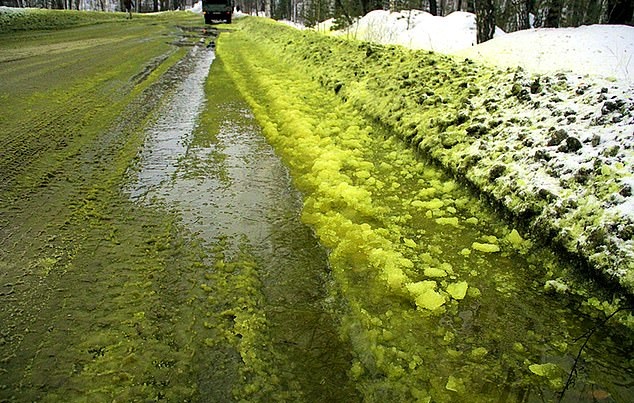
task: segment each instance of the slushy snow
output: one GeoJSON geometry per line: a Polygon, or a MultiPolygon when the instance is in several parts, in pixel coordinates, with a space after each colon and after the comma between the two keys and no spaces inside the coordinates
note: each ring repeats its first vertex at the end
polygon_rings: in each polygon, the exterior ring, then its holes
{"type": "Polygon", "coordinates": [[[592,251],[587,258],[596,264],[610,276],[621,278],[629,274],[628,287],[634,287],[634,241],[631,236],[634,224],[634,27],[615,25],[597,25],[552,29],[539,28],[507,33],[497,29],[493,40],[476,45],[476,20],[473,14],[458,11],[442,18],[417,10],[394,12],[377,10],[361,18],[349,28],[331,32],[332,21],[325,21],[314,28],[318,31],[345,38],[433,51],[499,68],[502,74],[515,73],[515,81],[532,90],[523,103],[507,96],[508,89],[499,88],[499,96],[504,102],[500,114],[505,121],[532,122],[508,128],[473,144],[467,154],[480,157],[478,167],[469,175],[491,192],[499,195],[508,192],[551,195],[554,199],[541,214],[541,218],[548,218],[559,231],[568,249],[592,251]],[[505,167],[505,174],[493,183],[486,181],[489,171],[500,163],[505,167]],[[572,150],[552,139],[559,132],[578,145],[572,150]],[[606,232],[608,245],[587,248],[602,231],[606,232]],[[490,158],[486,150],[509,150],[498,157],[490,158]]]}

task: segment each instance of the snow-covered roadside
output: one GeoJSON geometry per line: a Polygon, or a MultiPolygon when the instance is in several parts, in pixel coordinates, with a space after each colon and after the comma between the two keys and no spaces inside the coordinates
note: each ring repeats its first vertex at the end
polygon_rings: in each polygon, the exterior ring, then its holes
{"type": "Polygon", "coordinates": [[[450,164],[458,169],[467,165],[465,176],[485,192],[491,194],[517,216],[533,217],[533,225],[547,238],[552,238],[571,252],[578,253],[610,277],[615,278],[628,287],[632,287],[634,278],[634,171],[634,88],[603,80],[560,73],[536,76],[517,68],[512,82],[498,86],[499,95],[474,102],[473,106],[480,122],[466,128],[467,135],[477,137],[465,149],[453,151],[450,164]],[[464,161],[474,161],[472,167],[464,161]]]}
{"type": "MultiPolygon", "coordinates": [[[[537,236],[554,240],[569,251],[581,256],[593,266],[634,292],[634,117],[634,28],[623,26],[595,26],[560,29],[535,29],[508,34],[498,33],[494,40],[475,46],[475,17],[466,13],[454,13],[446,17],[433,17],[426,13],[405,11],[398,13],[375,11],[362,18],[351,29],[330,34],[385,44],[394,44],[450,54],[459,62],[466,59],[500,68],[499,77],[479,88],[483,83],[463,83],[476,89],[455,117],[438,108],[438,116],[425,121],[418,117],[415,109],[399,112],[402,116],[394,125],[412,125],[416,128],[413,142],[450,170],[463,176],[518,217],[527,218],[537,236]],[[438,136],[421,136],[419,127],[438,127],[438,136]],[[461,122],[472,120],[466,126],[461,122]]],[[[389,113],[374,110],[384,120],[391,120],[389,113]]],[[[347,89],[341,92],[351,100],[356,96],[347,89]]],[[[317,27],[318,31],[325,32],[326,23],[317,27]]],[[[357,100],[361,107],[370,100],[357,100]]]]}
{"type": "MultiPolygon", "coordinates": [[[[343,30],[332,32],[332,35],[389,45],[389,44],[405,46],[411,49],[422,49],[445,53],[464,49],[473,46],[476,42],[476,34],[475,17],[472,13],[460,12],[455,12],[445,17],[435,16],[419,10],[407,10],[399,12],[393,12],[382,10],[375,10],[360,19],[351,26],[343,30]]],[[[328,21],[317,26],[316,30],[327,33],[333,21],[328,21]]],[[[497,38],[505,33],[497,27],[495,35],[497,38]]]]}
{"type": "Polygon", "coordinates": [[[436,16],[417,10],[405,10],[398,12],[377,10],[369,13],[347,29],[331,32],[332,20],[325,21],[315,26],[316,31],[337,36],[390,45],[399,45],[412,49],[422,49],[469,58],[502,67],[513,67],[520,66],[530,72],[543,74],[547,73],[568,72],[580,75],[600,76],[624,84],[634,84],[634,27],[615,25],[594,25],[575,28],[541,29],[531,29],[506,34],[497,27],[494,39],[476,46],[476,21],[474,13],[454,12],[444,17],[436,16]]]}
{"type": "Polygon", "coordinates": [[[497,37],[493,40],[473,47],[463,49],[453,53],[459,56],[482,60],[500,67],[510,67],[521,66],[530,72],[542,74],[557,72],[569,72],[573,74],[603,77],[621,85],[634,84],[634,27],[620,26],[593,25],[575,28],[539,29],[520,31],[497,37]]]}

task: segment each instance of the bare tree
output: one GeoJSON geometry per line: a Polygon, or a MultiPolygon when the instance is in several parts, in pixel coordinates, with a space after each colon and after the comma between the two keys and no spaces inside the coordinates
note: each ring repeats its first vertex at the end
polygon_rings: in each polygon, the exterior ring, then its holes
{"type": "Polygon", "coordinates": [[[531,0],[516,0],[515,3],[516,7],[517,27],[518,30],[522,30],[530,28],[530,21],[529,16],[531,4],[531,0]]]}
{"type": "Polygon", "coordinates": [[[477,43],[483,43],[493,38],[495,31],[495,9],[493,0],[475,0],[476,13],[477,33],[477,43]]]}
{"type": "Polygon", "coordinates": [[[547,7],[544,22],[544,27],[556,28],[561,26],[562,8],[562,0],[549,0],[547,3],[547,7]]]}

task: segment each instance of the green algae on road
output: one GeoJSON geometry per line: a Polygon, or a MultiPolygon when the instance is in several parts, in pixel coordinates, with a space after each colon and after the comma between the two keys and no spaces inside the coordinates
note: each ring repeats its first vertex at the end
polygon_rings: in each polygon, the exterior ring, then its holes
{"type": "Polygon", "coordinates": [[[277,401],[358,400],[346,373],[351,357],[338,332],[339,305],[328,297],[329,275],[325,255],[309,228],[299,221],[300,196],[290,187],[288,173],[263,138],[220,63],[213,63],[210,79],[204,81],[214,53],[208,46],[213,29],[201,29],[182,15],[174,21],[164,18],[83,27],[50,33],[32,32],[6,36],[5,47],[0,46],[2,89],[8,103],[1,105],[3,153],[0,213],[2,240],[0,282],[0,401],[277,401]]]}
{"type": "Polygon", "coordinates": [[[191,25],[191,18],[184,14],[172,21],[165,19],[106,24],[49,32],[32,32],[2,36],[0,78],[3,101],[0,107],[0,140],[2,144],[0,209],[2,302],[0,306],[0,397],[2,401],[133,401],[163,398],[184,400],[196,393],[189,361],[193,348],[187,333],[175,330],[175,323],[188,322],[185,274],[192,270],[202,253],[186,243],[176,223],[176,216],[133,204],[120,190],[128,169],[143,141],[142,128],[178,76],[178,69],[172,68],[188,51],[171,44],[183,36],[175,24],[191,25]]]}
{"type": "Polygon", "coordinates": [[[501,71],[466,60],[459,60],[436,53],[326,37],[311,30],[301,31],[279,24],[248,20],[241,25],[255,37],[265,38],[267,44],[277,50],[286,63],[303,67],[306,75],[372,120],[378,121],[449,172],[476,188],[521,225],[539,234],[539,238],[582,262],[593,275],[622,288],[634,296],[634,219],[631,214],[634,197],[631,191],[633,154],[631,135],[634,125],[634,90],[628,86],[560,73],[552,75],[532,76],[521,69],[501,71]]]}
{"type": "MultiPolygon", "coordinates": [[[[353,106],[337,97],[337,85],[323,87],[321,72],[283,48],[308,41],[327,55],[332,42],[322,44],[317,36],[279,28],[269,29],[270,22],[244,22],[245,30],[220,36],[217,52],[250,105],[267,138],[289,167],[294,183],[304,196],[303,221],[313,226],[320,242],[330,250],[329,259],[336,285],[337,296],[349,308],[343,318],[342,335],[350,344],[354,357],[349,372],[365,401],[526,401],[557,400],[565,381],[582,344],[578,338],[605,315],[625,301],[575,277],[575,268],[525,239],[465,188],[426,163],[386,129],[364,118],[353,106]],[[566,282],[575,282],[578,294],[570,294],[566,282]],[[286,31],[277,38],[274,31],[286,31]]],[[[632,392],[631,334],[632,314],[623,311],[585,347],[584,370],[576,373],[576,385],[566,388],[563,401],[594,401],[594,391],[615,401],[625,401],[632,392]]],[[[361,74],[372,65],[360,65],[355,68],[361,74]]]]}

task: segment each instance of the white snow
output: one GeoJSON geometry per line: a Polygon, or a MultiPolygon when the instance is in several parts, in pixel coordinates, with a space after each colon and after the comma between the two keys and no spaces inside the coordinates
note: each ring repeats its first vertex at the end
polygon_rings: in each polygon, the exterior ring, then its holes
{"type": "MultiPolygon", "coordinates": [[[[634,27],[618,25],[597,25],[552,29],[530,29],[506,34],[498,29],[493,40],[476,45],[476,21],[473,13],[455,12],[445,17],[437,17],[421,11],[409,10],[399,12],[373,11],[345,30],[331,32],[332,19],[317,25],[317,31],[337,36],[383,44],[399,45],[414,49],[424,49],[495,66],[503,70],[512,68],[522,88],[531,88],[530,102],[520,102],[508,95],[508,89],[498,88],[502,105],[496,116],[508,122],[514,119],[533,123],[508,127],[484,141],[488,150],[508,149],[493,161],[480,149],[480,139],[472,145],[470,153],[483,157],[473,175],[485,177],[494,163],[503,162],[507,168],[506,175],[488,190],[502,194],[521,182],[519,192],[537,193],[545,190],[558,198],[541,215],[552,218],[561,232],[572,234],[569,241],[572,250],[576,241],[585,242],[590,232],[598,228],[609,228],[611,241],[622,251],[612,267],[602,267],[611,275],[622,276],[634,268],[634,240],[621,239],[612,232],[614,227],[634,222],[634,62],[634,27]],[[584,146],[577,152],[562,151],[558,145],[548,146],[553,130],[565,130],[566,135],[578,139],[584,146]],[[531,83],[541,80],[544,89],[532,92],[531,83]],[[537,158],[537,151],[546,154],[547,158],[537,158]],[[586,184],[583,172],[590,172],[586,184]],[[558,215],[556,209],[568,212],[558,215]]],[[[589,258],[604,259],[598,254],[589,258]]]]}
{"type": "MultiPolygon", "coordinates": [[[[394,13],[383,10],[376,10],[369,13],[347,29],[334,33],[338,36],[342,35],[372,42],[386,44],[396,44],[415,49],[422,49],[448,53],[473,46],[476,42],[476,30],[474,14],[463,12],[455,12],[445,17],[434,16],[429,13],[417,10],[410,10],[394,13]]],[[[495,36],[504,35],[503,31],[498,28],[495,36]]]]}
{"type": "Polygon", "coordinates": [[[593,25],[571,28],[530,29],[499,36],[492,40],[476,46],[463,49],[454,53],[461,56],[482,59],[494,64],[505,67],[521,66],[530,71],[537,73],[547,73],[557,71],[565,71],[581,75],[592,75],[615,79],[629,83],[634,83],[634,27],[619,25],[593,25]]]}
{"type": "Polygon", "coordinates": [[[199,14],[203,13],[202,12],[202,1],[198,1],[190,8],[187,9],[187,11],[189,11],[199,14]]]}
{"type": "MultiPolygon", "coordinates": [[[[422,49],[472,58],[504,67],[520,66],[533,73],[549,73],[564,71],[576,74],[598,76],[630,84],[634,84],[634,27],[618,25],[594,25],[575,28],[541,29],[531,29],[507,34],[497,28],[494,39],[482,44],[476,44],[476,22],[474,13],[455,12],[441,18],[419,10],[408,10],[397,12],[377,10],[369,13],[347,29],[331,33],[335,35],[384,44],[395,44],[414,49],[422,49]]],[[[329,32],[334,21],[328,20],[318,25],[316,29],[321,32],[329,32]]]]}

